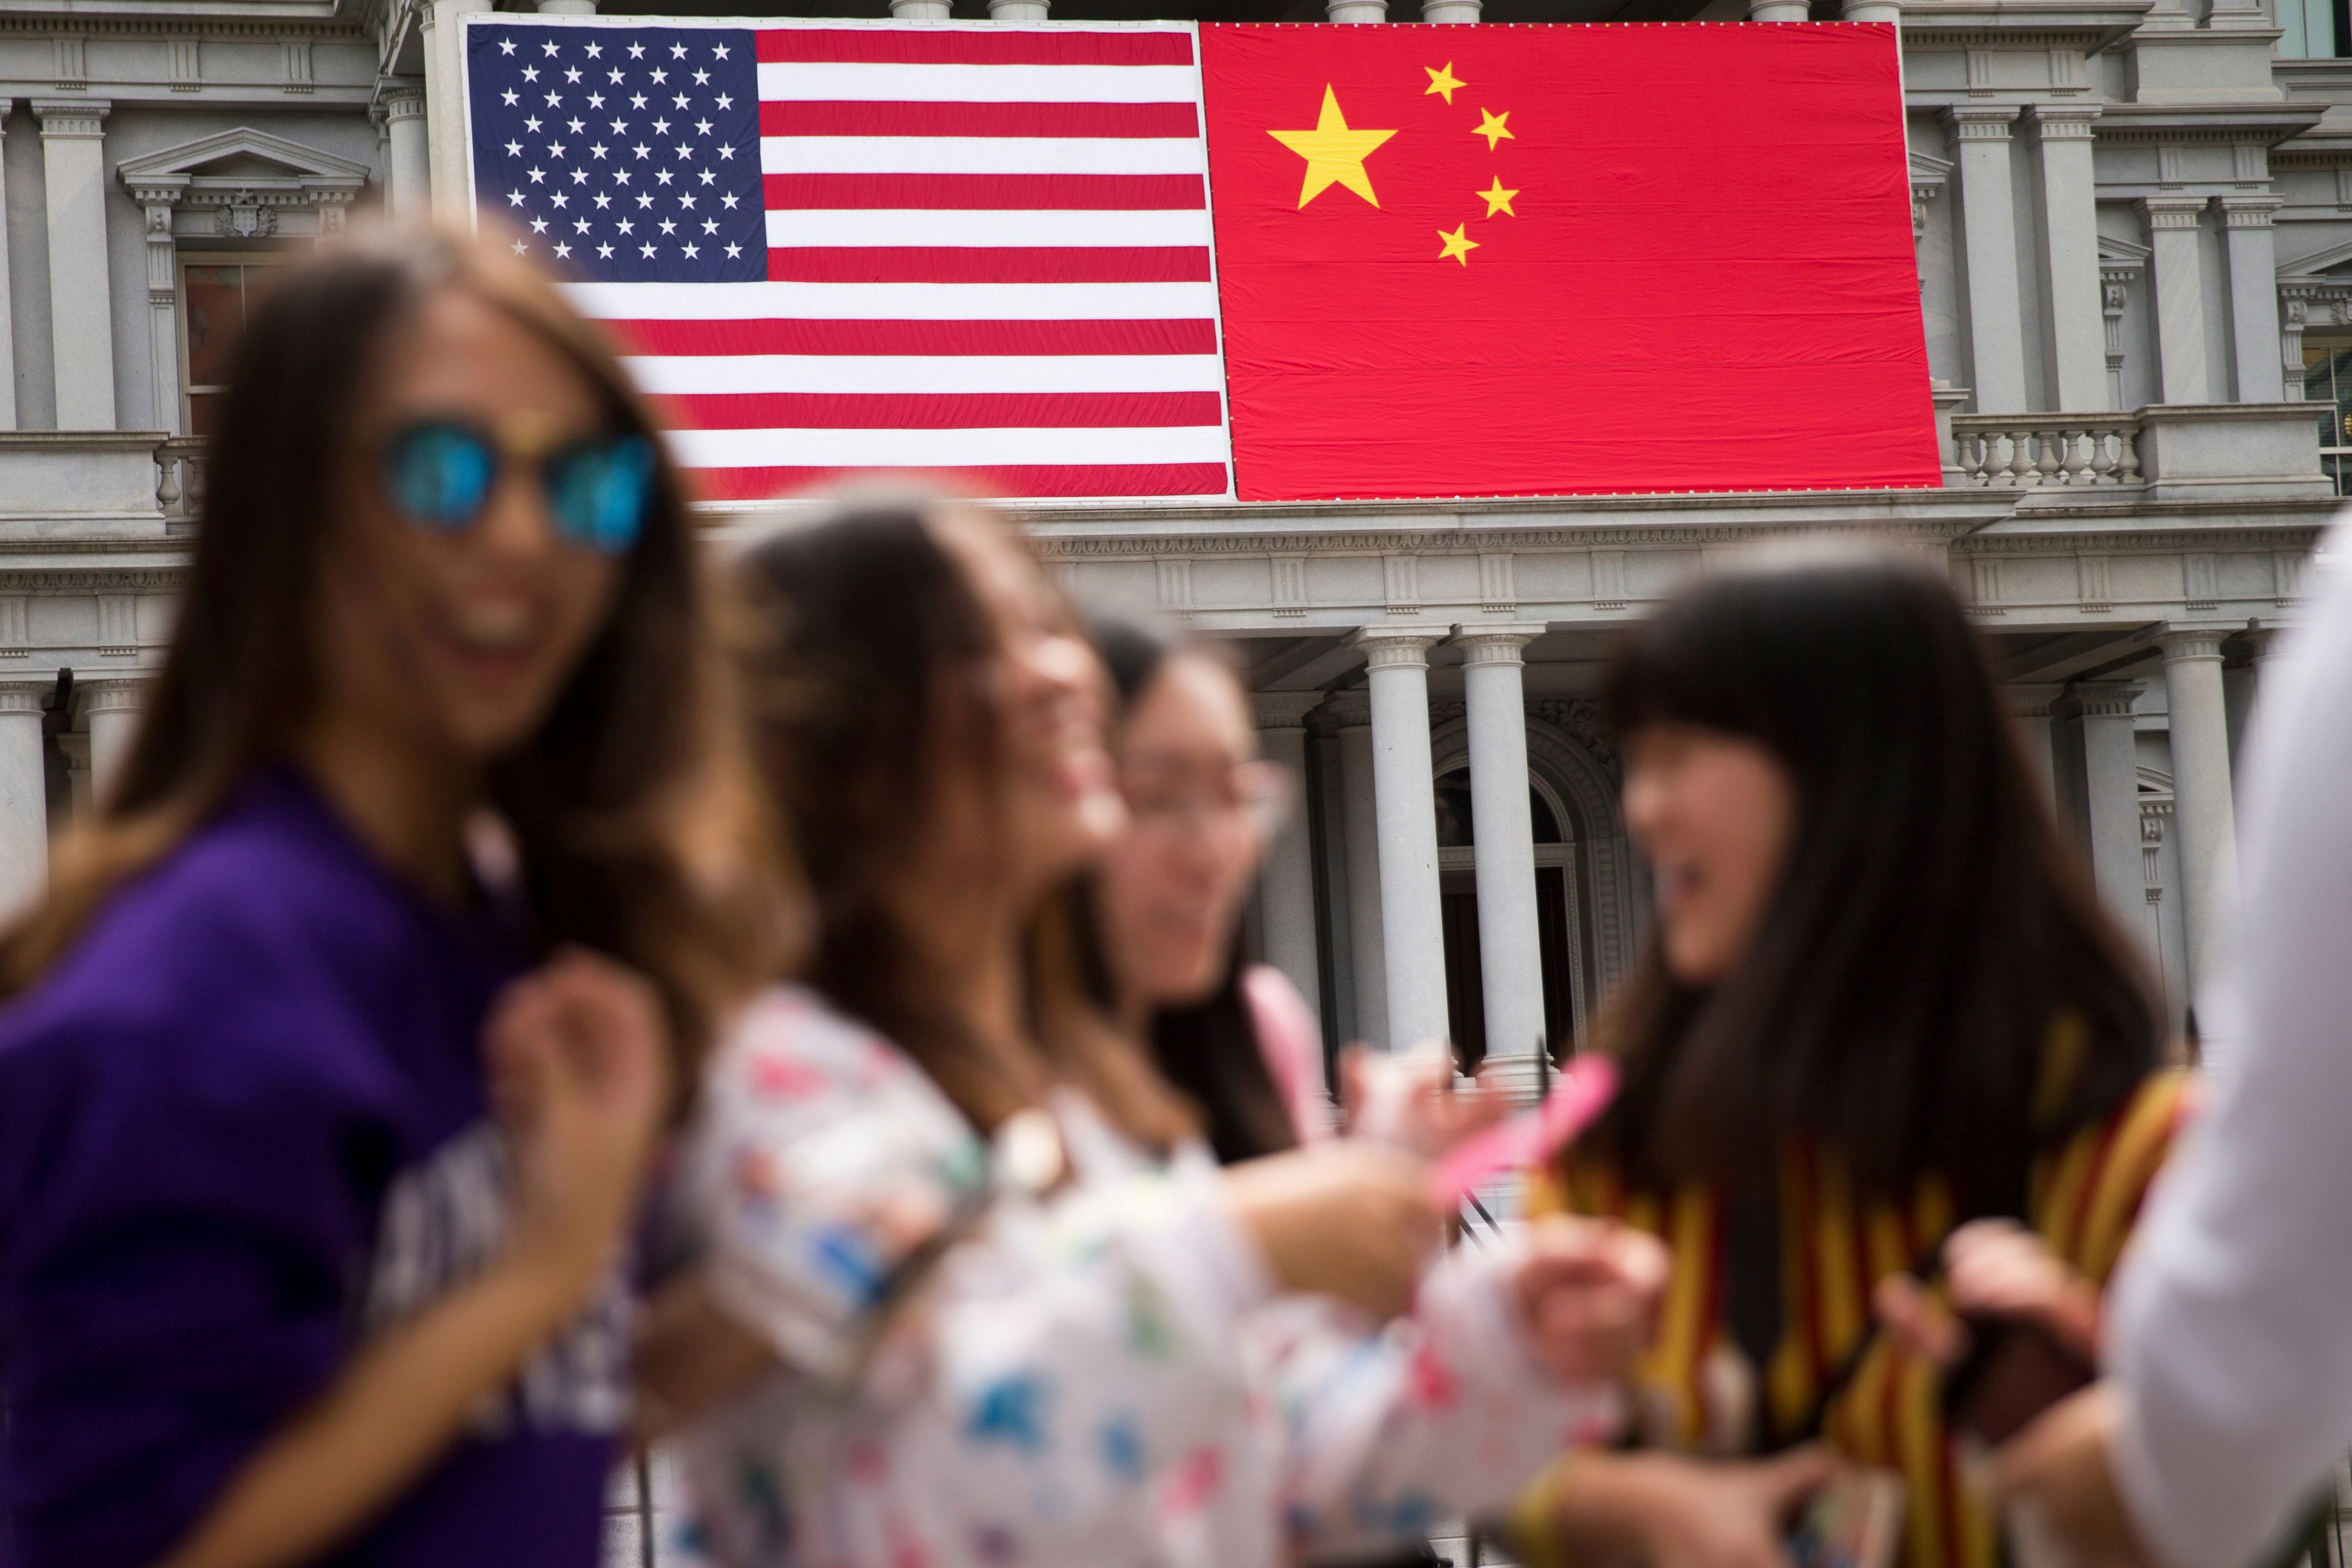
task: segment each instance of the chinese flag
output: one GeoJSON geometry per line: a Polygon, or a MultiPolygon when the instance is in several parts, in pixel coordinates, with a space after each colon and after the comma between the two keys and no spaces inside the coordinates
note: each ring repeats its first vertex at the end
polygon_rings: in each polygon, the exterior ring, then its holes
{"type": "Polygon", "coordinates": [[[1216,248],[1238,494],[1252,500],[1934,486],[1940,482],[1912,238],[1897,44],[1892,26],[1844,24],[1481,25],[1469,26],[1209,25],[1201,28],[1216,248]]]}

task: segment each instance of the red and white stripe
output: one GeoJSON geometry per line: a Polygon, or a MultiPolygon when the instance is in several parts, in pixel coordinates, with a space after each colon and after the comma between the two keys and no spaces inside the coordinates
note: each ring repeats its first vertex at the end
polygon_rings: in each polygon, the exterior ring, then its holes
{"type": "Polygon", "coordinates": [[[921,471],[1013,497],[1220,497],[1232,495],[1196,41],[1190,26],[825,22],[761,24],[757,36],[770,281],[758,284],[582,284],[574,299],[621,331],[641,384],[669,400],[684,426],[677,447],[710,500],[759,500],[864,468],[921,471]]]}

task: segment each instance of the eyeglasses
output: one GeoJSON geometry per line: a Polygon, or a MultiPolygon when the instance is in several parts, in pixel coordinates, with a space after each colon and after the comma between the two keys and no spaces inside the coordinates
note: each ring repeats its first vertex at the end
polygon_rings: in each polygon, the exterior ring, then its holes
{"type": "Polygon", "coordinates": [[[383,477],[388,500],[412,524],[436,531],[459,532],[478,523],[508,462],[520,463],[535,470],[548,510],[559,534],[568,542],[615,556],[635,545],[654,506],[656,455],[651,442],[638,435],[606,436],[558,443],[520,422],[496,434],[458,419],[420,421],[397,430],[383,445],[383,477]]]}
{"type": "Polygon", "coordinates": [[[1239,822],[1261,840],[1271,839],[1286,818],[1295,793],[1291,774],[1278,763],[1253,760],[1222,770],[1206,780],[1152,770],[1123,775],[1120,787],[1139,828],[1191,834],[1239,822]]]}

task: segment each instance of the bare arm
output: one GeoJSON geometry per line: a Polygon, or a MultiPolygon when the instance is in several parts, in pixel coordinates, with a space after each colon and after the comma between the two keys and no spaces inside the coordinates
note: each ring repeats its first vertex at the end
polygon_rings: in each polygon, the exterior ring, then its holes
{"type": "Polygon", "coordinates": [[[509,988],[487,1028],[495,1093],[514,1141],[518,1188],[513,1240],[501,1261],[373,1341],[352,1359],[323,1397],[269,1439],[160,1568],[271,1568],[305,1559],[347,1537],[399,1494],[454,1440],[476,1402],[510,1379],[532,1352],[579,1311],[614,1260],[665,1095],[664,1037],[657,1005],[642,980],[611,963],[574,952],[509,988]]]}

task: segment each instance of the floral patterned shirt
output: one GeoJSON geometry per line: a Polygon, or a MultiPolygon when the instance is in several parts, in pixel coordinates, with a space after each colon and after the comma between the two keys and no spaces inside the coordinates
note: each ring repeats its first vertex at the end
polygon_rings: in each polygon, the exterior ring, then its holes
{"type": "Polygon", "coordinates": [[[1041,1196],[994,1176],[1003,1164],[905,1055],[803,988],[777,988],[753,1005],[711,1064],[681,1186],[682,1215],[722,1309],[769,1341],[781,1367],[677,1439],[688,1501],[684,1553],[731,1568],[1275,1568],[1294,1548],[1333,1549],[1418,1535],[1444,1517],[1500,1505],[1564,1445],[1600,1436],[1614,1418],[1613,1394],[1559,1386],[1528,1360],[1507,1299],[1515,1245],[1456,1251],[1431,1270],[1412,1316],[1380,1329],[1318,1298],[1276,1297],[1253,1244],[1225,1210],[1216,1165],[1197,1145],[1159,1161],[1122,1139],[1074,1091],[1054,1107],[1071,1177],[1041,1196]]]}

